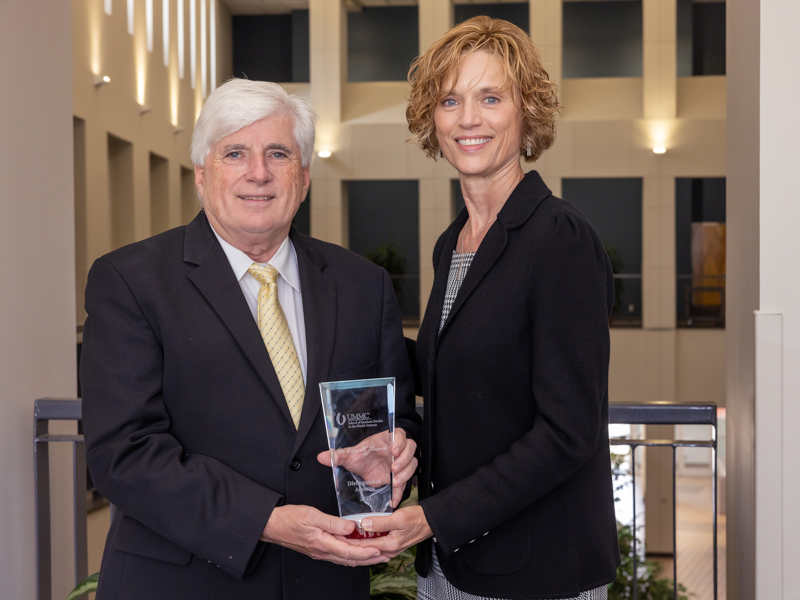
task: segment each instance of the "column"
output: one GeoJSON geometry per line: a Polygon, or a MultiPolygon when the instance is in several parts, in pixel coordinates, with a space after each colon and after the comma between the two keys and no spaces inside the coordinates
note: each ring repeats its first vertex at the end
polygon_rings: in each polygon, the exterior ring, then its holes
{"type": "Polygon", "coordinates": [[[643,329],[676,329],[675,220],[675,179],[671,176],[649,176],[643,178],[642,238],[643,248],[642,263],[643,329]]]}
{"type": "Polygon", "coordinates": [[[760,100],[761,54],[761,1],[731,0],[727,5],[727,124],[726,291],[726,388],[727,428],[726,432],[727,600],[748,600],[756,598],[755,435],[755,372],[755,322],[752,312],[759,307],[759,267],[760,245],[759,223],[760,151],[760,120],[758,108],[760,100]]]}
{"type": "Polygon", "coordinates": [[[312,104],[318,115],[316,131],[317,135],[317,150],[324,148],[333,152],[334,156],[325,163],[318,159],[312,171],[311,232],[314,237],[345,246],[348,238],[347,229],[346,198],[344,194],[340,172],[337,168],[336,152],[342,150],[344,129],[342,122],[342,106],[345,86],[347,81],[347,14],[343,0],[310,0],[309,11],[310,55],[310,92],[312,104]]]}
{"type": "Polygon", "coordinates": [[[792,63],[800,51],[800,37],[792,26],[800,17],[800,5],[792,0],[761,0],[759,24],[756,20],[751,26],[760,25],[760,74],[754,81],[760,81],[759,132],[759,213],[757,222],[748,225],[759,228],[759,304],[755,319],[755,559],[756,600],[788,599],[796,596],[800,581],[797,558],[800,553],[800,515],[795,508],[800,491],[800,457],[797,452],[796,439],[800,424],[800,281],[796,267],[800,244],[797,228],[800,210],[791,190],[797,187],[791,168],[800,158],[796,142],[800,129],[800,118],[790,97],[800,90],[800,77],[792,63]]]}
{"type": "MultiPolygon", "coordinates": [[[[0,3],[0,80],[11,83],[0,86],[0,179],[3,183],[0,204],[4,217],[0,222],[0,250],[6,258],[0,266],[0,277],[5,293],[0,294],[0,312],[3,318],[3,351],[0,367],[0,479],[3,489],[0,499],[0,578],[3,598],[36,598],[34,483],[32,448],[33,400],[42,397],[74,397],[76,392],[74,200],[73,177],[72,4],[47,0],[32,0],[19,3],[0,3]]],[[[56,444],[50,452],[52,517],[53,598],[64,598],[74,585],[71,521],[71,447],[56,444]]]]}
{"type": "Polygon", "coordinates": [[[450,224],[454,218],[451,179],[442,177],[419,179],[419,228],[420,250],[420,315],[424,315],[434,278],[434,271],[432,263],[432,257],[435,244],[441,234],[450,224]]]}
{"type": "Polygon", "coordinates": [[[676,0],[643,0],[643,68],[644,90],[644,118],[649,119],[674,119],[677,114],[677,9],[676,0]]]}
{"type": "Polygon", "coordinates": [[[560,88],[562,76],[563,16],[562,0],[529,0],[530,35],[534,43],[542,52],[542,59],[551,80],[560,88]]]}
{"type": "Polygon", "coordinates": [[[419,0],[419,50],[420,54],[424,53],[430,46],[435,41],[446,32],[453,27],[453,4],[452,0],[419,0]]]}

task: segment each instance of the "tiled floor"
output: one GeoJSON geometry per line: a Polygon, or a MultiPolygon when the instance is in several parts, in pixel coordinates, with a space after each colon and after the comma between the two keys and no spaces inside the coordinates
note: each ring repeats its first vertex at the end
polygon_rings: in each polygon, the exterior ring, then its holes
{"type": "MultiPolygon", "coordinates": [[[[685,586],[691,600],[713,600],[713,556],[711,480],[706,478],[678,478],[677,483],[677,538],[678,582],[685,586]]],[[[725,600],[726,596],[725,541],[725,515],[720,515],[718,521],[718,600],[725,600]]],[[[671,579],[673,564],[672,559],[659,559],[671,579]]]]}

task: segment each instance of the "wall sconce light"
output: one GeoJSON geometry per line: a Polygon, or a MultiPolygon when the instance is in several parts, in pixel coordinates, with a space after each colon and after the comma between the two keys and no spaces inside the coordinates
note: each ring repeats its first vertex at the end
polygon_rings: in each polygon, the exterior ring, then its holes
{"type": "Polygon", "coordinates": [[[104,85],[110,82],[110,76],[103,76],[95,74],[93,77],[93,83],[94,87],[99,87],[104,85]]]}
{"type": "Polygon", "coordinates": [[[318,154],[319,157],[325,159],[323,158],[328,158],[330,157],[332,153],[328,150],[321,150],[318,154]]]}
{"type": "Polygon", "coordinates": [[[143,104],[139,104],[139,111],[140,115],[143,115],[148,113],[152,111],[152,107],[148,105],[143,104]]]}
{"type": "Polygon", "coordinates": [[[184,127],[176,125],[173,125],[173,134],[178,135],[176,134],[182,133],[185,129],[184,127]]]}
{"type": "Polygon", "coordinates": [[[662,146],[659,146],[652,149],[655,154],[665,154],[666,152],[666,148],[662,146]]]}

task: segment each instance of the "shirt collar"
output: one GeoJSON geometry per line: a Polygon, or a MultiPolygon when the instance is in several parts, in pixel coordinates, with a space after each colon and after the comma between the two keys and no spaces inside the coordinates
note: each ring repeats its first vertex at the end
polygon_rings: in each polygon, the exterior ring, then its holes
{"type": "MultiPolygon", "coordinates": [[[[284,240],[276,253],[268,263],[277,269],[281,276],[295,291],[300,292],[300,283],[296,252],[288,236],[284,240]]],[[[248,270],[254,261],[243,252],[225,241],[216,231],[212,225],[212,230],[217,238],[229,262],[238,281],[248,275],[248,270]]]]}

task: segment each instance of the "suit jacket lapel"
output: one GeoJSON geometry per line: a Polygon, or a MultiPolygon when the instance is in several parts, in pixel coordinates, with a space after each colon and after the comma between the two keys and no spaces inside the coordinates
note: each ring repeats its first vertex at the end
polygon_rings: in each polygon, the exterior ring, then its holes
{"type": "Polygon", "coordinates": [[[188,274],[189,278],[213,308],[234,338],[253,367],[266,386],[270,394],[289,423],[293,426],[292,419],[279,382],[259,331],[226,256],[209,225],[202,211],[186,228],[184,247],[184,260],[199,266],[188,274]]]}
{"type": "Polygon", "coordinates": [[[328,380],[336,333],[336,285],[334,279],[324,272],[326,261],[306,243],[304,237],[293,228],[290,235],[296,251],[302,292],[303,306],[306,333],[307,363],[306,392],[293,453],[297,451],[311,430],[321,406],[319,383],[328,380]]]}

